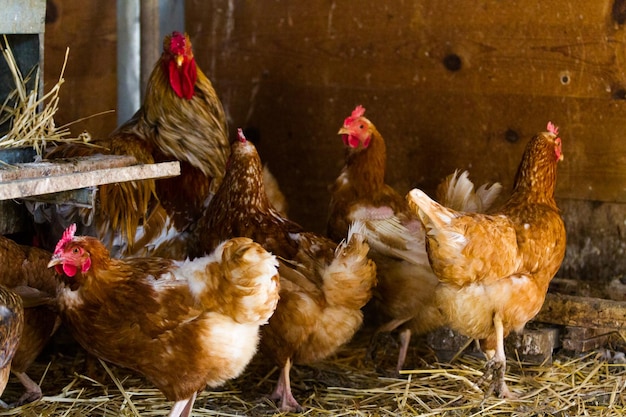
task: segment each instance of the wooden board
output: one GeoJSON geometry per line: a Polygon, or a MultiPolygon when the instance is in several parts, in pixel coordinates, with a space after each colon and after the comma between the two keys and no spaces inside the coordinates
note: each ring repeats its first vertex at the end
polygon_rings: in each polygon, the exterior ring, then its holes
{"type": "Polygon", "coordinates": [[[98,155],[94,156],[74,158],[65,160],[63,159],[57,159],[53,161],[47,161],[16,164],[4,167],[0,166],[0,183],[11,181],[62,175],[85,172],[110,168],[126,167],[137,163],[136,158],[132,156],[120,155],[98,155]]]}
{"type": "MultiPolygon", "coordinates": [[[[119,163],[113,163],[113,167],[108,167],[105,162],[108,157],[98,157],[97,163],[93,166],[85,159],[76,164],[72,162],[50,162],[30,164],[20,164],[15,170],[24,169],[27,177],[20,179],[13,179],[0,182],[0,200],[4,200],[58,192],[111,183],[152,178],[162,178],[180,175],[180,162],[167,162],[152,164],[143,164],[119,166],[119,163]],[[32,175],[37,171],[41,175],[32,175]]],[[[132,162],[135,158],[124,158],[126,162],[132,162]]],[[[120,158],[112,157],[113,162],[119,162],[120,158]]]]}
{"type": "Polygon", "coordinates": [[[470,168],[475,181],[500,181],[509,188],[526,141],[551,120],[561,127],[565,159],[559,170],[558,198],[626,202],[626,142],[621,139],[626,128],[626,55],[624,26],[613,17],[611,0],[503,3],[496,0],[458,3],[432,0],[399,3],[369,2],[359,7],[347,2],[280,2],[268,7],[261,2],[233,2],[218,0],[209,7],[202,1],[187,1],[187,26],[191,34],[198,63],[214,83],[230,117],[232,133],[236,127],[254,127],[261,133],[260,154],[275,174],[290,202],[290,216],[307,227],[323,232],[328,202],[327,185],[338,175],[344,152],[335,132],[357,103],[363,105],[388,142],[388,181],[402,193],[417,185],[432,193],[438,181],[456,168],[470,168]]]}
{"type": "Polygon", "coordinates": [[[548,293],[542,309],[539,313],[533,320],[537,322],[579,327],[598,328],[617,330],[622,330],[626,329],[626,302],[594,298],[582,297],[548,293]]]}

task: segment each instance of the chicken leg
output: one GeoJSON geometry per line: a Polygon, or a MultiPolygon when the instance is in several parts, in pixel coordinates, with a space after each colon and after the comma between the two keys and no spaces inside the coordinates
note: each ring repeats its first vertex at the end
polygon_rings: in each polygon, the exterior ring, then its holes
{"type": "MultiPolygon", "coordinates": [[[[410,318],[404,318],[400,319],[394,319],[382,325],[376,329],[372,337],[366,353],[367,360],[375,360],[378,347],[381,335],[389,333],[393,331],[403,324],[410,320],[410,318]]],[[[399,376],[405,362],[411,337],[411,330],[408,328],[401,330],[399,337],[400,343],[400,349],[394,376],[399,376]]]]}
{"type": "Polygon", "coordinates": [[[194,392],[194,394],[189,398],[177,401],[173,406],[167,417],[189,417],[198,392],[194,392]]]}
{"type": "Polygon", "coordinates": [[[274,391],[269,398],[275,401],[279,401],[279,410],[282,412],[303,412],[304,410],[294,397],[291,390],[290,383],[290,377],[291,359],[288,358],[282,369],[274,391]]]}
{"type": "Polygon", "coordinates": [[[37,400],[42,397],[42,391],[39,385],[29,377],[26,373],[22,372],[14,372],[14,374],[26,390],[26,391],[13,406],[20,406],[37,400]]]}
{"type": "Polygon", "coordinates": [[[512,399],[518,397],[509,390],[504,378],[506,369],[506,357],[504,349],[504,331],[502,319],[499,313],[494,314],[493,322],[495,331],[496,345],[496,349],[485,349],[484,353],[487,359],[485,372],[478,382],[479,385],[487,379],[491,373],[492,380],[486,393],[486,397],[494,393],[499,397],[512,399]]]}

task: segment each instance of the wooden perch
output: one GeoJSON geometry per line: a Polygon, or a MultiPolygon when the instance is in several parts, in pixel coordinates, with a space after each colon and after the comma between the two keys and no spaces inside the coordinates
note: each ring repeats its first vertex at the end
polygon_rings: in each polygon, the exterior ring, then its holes
{"type": "Polygon", "coordinates": [[[542,309],[534,319],[534,321],[568,326],[622,330],[626,329],[626,302],[616,301],[604,299],[556,294],[548,293],[542,309]]]}
{"type": "Polygon", "coordinates": [[[4,200],[53,193],[67,190],[71,190],[111,183],[154,178],[162,178],[175,176],[180,174],[180,166],[178,161],[161,163],[130,165],[137,162],[133,158],[105,156],[51,163],[49,162],[21,164],[15,169],[9,169],[1,173],[6,177],[0,176],[0,200],[4,200]]]}

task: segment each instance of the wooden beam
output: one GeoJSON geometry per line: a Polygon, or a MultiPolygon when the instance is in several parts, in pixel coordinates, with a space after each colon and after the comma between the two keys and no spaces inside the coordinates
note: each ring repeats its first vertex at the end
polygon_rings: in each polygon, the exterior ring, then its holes
{"type": "Polygon", "coordinates": [[[111,183],[156,178],[172,177],[180,174],[180,166],[178,161],[153,164],[148,164],[93,170],[89,172],[79,172],[62,175],[26,179],[0,183],[0,200],[10,199],[57,192],[111,183]]]}
{"type": "Polygon", "coordinates": [[[67,159],[60,159],[53,161],[46,161],[30,163],[13,164],[8,168],[0,171],[0,183],[5,182],[25,179],[85,172],[102,169],[124,167],[137,164],[136,157],[123,155],[97,155],[90,157],[83,157],[67,159]]]}
{"type": "Polygon", "coordinates": [[[583,297],[548,293],[542,309],[532,321],[578,327],[603,328],[617,330],[622,330],[626,329],[626,302],[595,298],[583,297]]]}

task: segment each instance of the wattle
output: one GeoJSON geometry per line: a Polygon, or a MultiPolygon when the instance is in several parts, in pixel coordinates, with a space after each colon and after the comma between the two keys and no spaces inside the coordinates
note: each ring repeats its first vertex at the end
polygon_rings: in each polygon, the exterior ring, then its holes
{"type": "MultiPolygon", "coordinates": [[[[77,271],[77,269],[74,265],[68,264],[63,264],[62,266],[62,270],[68,277],[72,277],[76,275],[77,271]]],[[[58,265],[57,267],[57,271],[60,272],[58,269],[58,265]]]]}
{"type": "Polygon", "coordinates": [[[194,59],[183,63],[180,68],[179,68],[174,60],[171,60],[168,65],[169,79],[170,84],[175,93],[180,97],[188,100],[192,98],[194,94],[195,85],[197,78],[197,72],[195,60],[194,59]]]}
{"type": "Polygon", "coordinates": [[[347,141],[348,139],[348,145],[353,148],[358,148],[360,142],[358,138],[352,135],[349,135],[347,141]]]}

